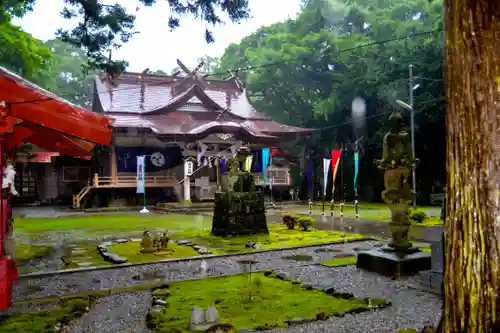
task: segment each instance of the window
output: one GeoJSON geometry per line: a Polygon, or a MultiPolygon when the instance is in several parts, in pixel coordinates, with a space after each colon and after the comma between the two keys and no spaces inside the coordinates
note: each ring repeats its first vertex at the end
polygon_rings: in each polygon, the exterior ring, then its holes
{"type": "Polygon", "coordinates": [[[63,182],[81,182],[90,180],[91,172],[91,168],[89,167],[83,167],[77,166],[79,167],[63,167],[62,170],[63,178],[63,182]]]}

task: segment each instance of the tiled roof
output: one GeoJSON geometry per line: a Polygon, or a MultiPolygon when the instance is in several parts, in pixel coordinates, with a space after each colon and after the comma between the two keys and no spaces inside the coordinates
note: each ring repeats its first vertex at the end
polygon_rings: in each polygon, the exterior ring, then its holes
{"type": "Polygon", "coordinates": [[[263,114],[255,110],[248,99],[246,91],[236,79],[222,80],[214,80],[203,78],[199,76],[184,77],[157,75],[145,75],[138,73],[125,73],[111,82],[105,77],[97,77],[94,82],[102,110],[110,117],[116,119],[112,127],[119,128],[148,128],[158,135],[198,135],[209,130],[219,130],[242,131],[251,136],[265,138],[276,138],[282,135],[292,133],[310,133],[312,130],[283,125],[275,122],[263,114]]]}

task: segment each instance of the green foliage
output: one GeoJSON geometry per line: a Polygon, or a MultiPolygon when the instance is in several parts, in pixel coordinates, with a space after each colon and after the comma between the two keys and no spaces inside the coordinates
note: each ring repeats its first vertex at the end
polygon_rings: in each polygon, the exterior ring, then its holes
{"type": "MultiPolygon", "coordinates": [[[[316,183],[320,183],[322,159],[337,144],[363,135],[364,153],[361,157],[359,175],[360,194],[379,193],[383,190],[382,177],[372,161],[380,157],[382,138],[386,131],[388,113],[394,109],[396,99],[408,101],[408,65],[413,65],[416,84],[421,86],[415,91],[416,125],[416,151],[422,156],[419,177],[420,200],[427,200],[435,183],[443,182],[445,150],[444,127],[443,45],[442,24],[443,2],[428,3],[420,0],[394,1],[375,1],[306,0],[297,18],[263,27],[235,44],[228,46],[220,60],[218,72],[236,72],[247,84],[249,95],[255,107],[280,122],[303,127],[331,127],[313,137],[308,145],[299,139],[281,145],[286,151],[300,156],[304,151],[312,155],[316,183]],[[357,96],[366,100],[366,126],[354,126],[350,124],[352,117],[351,102],[357,96]],[[427,135],[418,135],[423,129],[427,135]]],[[[352,162],[346,159],[344,179],[352,178],[352,162]]],[[[346,183],[347,195],[352,197],[353,185],[346,183]]]]}
{"type": "MultiPolygon", "coordinates": [[[[71,30],[58,30],[57,34],[62,40],[85,50],[88,57],[88,69],[106,70],[110,75],[116,75],[123,71],[128,63],[124,61],[112,61],[110,54],[111,50],[119,47],[128,41],[137,32],[134,28],[135,16],[131,14],[121,5],[117,3],[110,5],[101,0],[74,0],[65,2],[65,6],[61,14],[66,19],[79,19],[79,24],[71,30]]],[[[168,23],[171,30],[180,26],[180,19],[183,15],[190,14],[211,25],[216,25],[224,23],[220,14],[226,14],[230,21],[239,22],[249,17],[248,0],[235,1],[201,0],[190,2],[174,0],[167,0],[170,8],[168,23]]],[[[0,2],[0,22],[13,15],[21,16],[35,4],[37,0],[23,0],[17,1],[10,0],[0,2]]],[[[137,5],[153,6],[158,0],[136,0],[137,5]]],[[[205,31],[205,38],[208,43],[215,41],[208,27],[205,31]]]]}
{"type": "Polygon", "coordinates": [[[293,213],[288,212],[288,213],[283,214],[283,224],[287,226],[289,228],[287,229],[293,230],[297,224],[297,216],[293,213]]]}
{"type": "Polygon", "coordinates": [[[297,219],[298,224],[300,227],[302,231],[308,231],[312,226],[315,222],[313,218],[306,216],[299,216],[297,219]]]}
{"type": "Polygon", "coordinates": [[[423,210],[419,209],[410,209],[409,216],[410,220],[413,222],[417,223],[421,223],[428,219],[428,215],[423,210]]]}

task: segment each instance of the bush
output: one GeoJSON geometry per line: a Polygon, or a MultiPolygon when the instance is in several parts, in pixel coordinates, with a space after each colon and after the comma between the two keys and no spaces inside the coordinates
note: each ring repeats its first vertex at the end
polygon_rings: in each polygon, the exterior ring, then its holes
{"type": "Polygon", "coordinates": [[[286,225],[288,229],[293,230],[297,224],[297,218],[295,214],[291,213],[285,213],[283,216],[283,224],[285,224],[286,225]]]}
{"type": "Polygon", "coordinates": [[[297,222],[299,225],[302,231],[307,231],[313,225],[315,221],[310,217],[305,216],[301,216],[297,218],[297,222]]]}
{"type": "Polygon", "coordinates": [[[410,220],[413,222],[417,223],[421,223],[427,219],[428,219],[428,216],[423,210],[419,209],[411,209],[409,215],[410,220]]]}

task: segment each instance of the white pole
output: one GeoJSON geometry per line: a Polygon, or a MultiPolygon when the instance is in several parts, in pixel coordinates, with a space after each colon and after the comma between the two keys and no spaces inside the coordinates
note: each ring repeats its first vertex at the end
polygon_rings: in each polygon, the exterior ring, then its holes
{"type": "MultiPolygon", "coordinates": [[[[413,79],[413,66],[411,63],[409,66],[409,96],[410,100],[409,101],[411,109],[410,111],[411,113],[410,128],[411,126],[411,146],[412,150],[413,158],[415,158],[415,144],[414,121],[414,95],[413,90],[414,92],[413,79]]],[[[414,165],[412,168],[412,187],[415,194],[416,194],[416,169],[414,165]]],[[[417,202],[416,203],[416,196],[413,202],[413,207],[416,208],[417,202]]]]}

